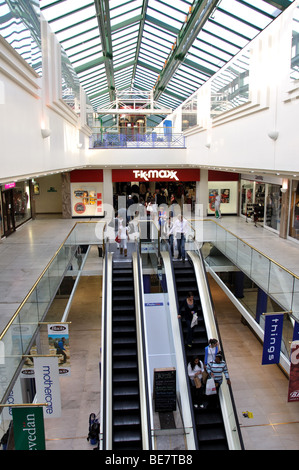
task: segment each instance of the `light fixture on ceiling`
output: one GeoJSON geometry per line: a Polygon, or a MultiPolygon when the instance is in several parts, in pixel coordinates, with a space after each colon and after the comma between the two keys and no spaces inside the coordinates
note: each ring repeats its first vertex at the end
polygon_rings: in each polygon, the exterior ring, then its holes
{"type": "Polygon", "coordinates": [[[45,138],[49,137],[51,134],[51,129],[47,128],[42,128],[41,131],[42,137],[45,138]]]}
{"type": "Polygon", "coordinates": [[[82,148],[83,143],[82,145],[82,143],[77,143],[77,147],[78,149],[82,148]]]}

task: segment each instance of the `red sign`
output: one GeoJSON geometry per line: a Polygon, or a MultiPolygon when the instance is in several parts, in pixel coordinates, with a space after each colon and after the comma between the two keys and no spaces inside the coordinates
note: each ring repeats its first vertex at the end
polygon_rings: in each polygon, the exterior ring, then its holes
{"type": "Polygon", "coordinates": [[[167,169],[134,169],[112,170],[112,182],[133,182],[162,181],[172,182],[187,181],[200,181],[200,169],[167,169]]]}
{"type": "Polygon", "coordinates": [[[292,402],[299,401],[299,341],[293,341],[291,345],[291,359],[290,374],[289,381],[288,398],[288,402],[292,402]]]}

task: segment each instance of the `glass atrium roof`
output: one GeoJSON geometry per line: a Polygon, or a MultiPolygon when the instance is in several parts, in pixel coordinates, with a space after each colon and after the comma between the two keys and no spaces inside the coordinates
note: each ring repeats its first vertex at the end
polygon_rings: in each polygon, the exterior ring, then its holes
{"type": "Polygon", "coordinates": [[[164,107],[175,109],[193,93],[261,31],[271,23],[294,0],[168,0],[40,0],[41,12],[56,35],[74,67],[95,111],[100,107],[108,107],[115,99],[115,90],[119,91],[127,89],[154,90],[154,99],[164,107]]]}

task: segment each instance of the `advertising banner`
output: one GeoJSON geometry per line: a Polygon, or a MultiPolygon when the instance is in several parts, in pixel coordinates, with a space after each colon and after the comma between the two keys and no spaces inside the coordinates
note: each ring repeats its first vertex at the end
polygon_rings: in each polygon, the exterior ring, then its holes
{"type": "Polygon", "coordinates": [[[34,358],[35,377],[36,389],[36,398],[39,403],[47,403],[47,406],[43,406],[44,418],[56,418],[61,416],[61,397],[58,366],[58,357],[41,357],[43,356],[34,358]]]}
{"type": "Polygon", "coordinates": [[[289,381],[288,398],[288,402],[294,402],[299,401],[299,340],[295,341],[293,341],[291,345],[291,355],[290,360],[291,358],[290,373],[289,381]]]}
{"type": "Polygon", "coordinates": [[[17,407],[12,409],[14,432],[15,450],[45,450],[45,438],[43,414],[42,407],[17,407]]]}
{"type": "Polygon", "coordinates": [[[281,313],[276,314],[270,314],[265,316],[265,323],[264,340],[262,362],[263,365],[268,364],[275,364],[279,363],[280,356],[280,352],[282,336],[283,322],[284,315],[281,313]]]}
{"type": "Polygon", "coordinates": [[[103,216],[103,183],[95,182],[93,183],[71,183],[71,194],[72,216],[77,217],[103,216]]]}
{"type": "Polygon", "coordinates": [[[48,324],[48,332],[49,350],[50,354],[57,355],[59,356],[58,366],[59,368],[59,376],[70,376],[70,359],[69,336],[69,327],[67,323],[58,323],[56,324],[48,324]]]}

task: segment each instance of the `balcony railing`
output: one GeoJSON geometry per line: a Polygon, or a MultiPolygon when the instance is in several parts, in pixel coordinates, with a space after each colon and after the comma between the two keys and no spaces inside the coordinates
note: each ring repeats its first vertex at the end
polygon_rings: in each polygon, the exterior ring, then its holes
{"type": "Polygon", "coordinates": [[[90,135],[89,149],[96,148],[185,148],[185,138],[183,134],[174,134],[170,133],[165,135],[152,132],[147,134],[137,134],[131,135],[115,133],[98,133],[90,135]]]}

